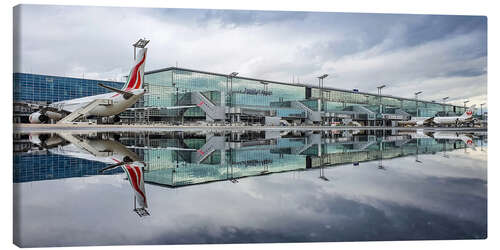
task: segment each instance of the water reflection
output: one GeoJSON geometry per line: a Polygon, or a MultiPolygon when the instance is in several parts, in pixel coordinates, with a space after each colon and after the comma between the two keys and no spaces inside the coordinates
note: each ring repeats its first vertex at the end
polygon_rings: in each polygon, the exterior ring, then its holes
{"type": "MultiPolygon", "coordinates": [[[[230,180],[236,183],[238,178],[288,171],[296,171],[320,168],[320,179],[328,181],[322,168],[349,163],[357,166],[362,162],[379,160],[378,169],[385,170],[382,161],[386,159],[414,155],[416,162],[422,163],[418,155],[427,154],[434,154],[442,151],[446,158],[446,151],[462,149],[466,152],[468,148],[476,150],[476,143],[482,143],[483,135],[466,134],[453,132],[434,132],[356,131],[353,135],[351,131],[306,132],[248,131],[243,132],[199,133],[188,132],[166,133],[103,133],[74,135],[66,133],[42,134],[30,134],[27,139],[31,144],[21,150],[24,154],[15,159],[29,158],[28,154],[38,154],[46,150],[51,155],[58,155],[94,161],[113,165],[103,168],[108,171],[128,163],[144,164],[144,178],[147,183],[162,185],[168,187],[179,187],[216,181],[230,180]]],[[[21,174],[21,168],[37,167],[34,161],[31,166],[27,163],[16,165],[14,182],[39,179],[49,179],[56,177],[48,173],[31,177],[21,174]]],[[[92,174],[83,172],[80,176],[92,174]]],[[[52,162],[52,166],[62,162],[52,162]]],[[[27,142],[20,138],[19,143],[27,142]]],[[[98,174],[103,171],[93,173],[98,174]]]]}
{"type": "MultiPolygon", "coordinates": [[[[15,134],[14,183],[30,183],[48,180],[61,180],[73,177],[122,176],[127,179],[134,198],[134,212],[141,216],[149,215],[148,203],[162,203],[164,199],[176,199],[172,194],[155,196],[158,200],[147,196],[146,188],[156,190],[152,193],[204,184],[205,190],[212,190],[215,182],[239,186],[247,176],[260,183],[259,178],[277,173],[303,173],[335,187],[335,195],[329,196],[323,190],[318,193],[324,200],[305,205],[303,200],[297,202],[304,209],[313,204],[333,212],[346,215],[348,210],[359,206],[358,201],[349,197],[379,189],[388,184],[373,182],[378,178],[398,184],[388,189],[394,190],[395,203],[384,203],[385,212],[404,214],[414,208],[406,210],[395,205],[404,202],[411,197],[419,197],[418,190],[411,194],[404,186],[411,185],[412,179],[406,179],[404,172],[394,161],[408,165],[410,158],[417,166],[445,164],[435,156],[447,161],[460,160],[470,152],[486,151],[487,139],[486,134],[470,133],[411,131],[329,131],[305,132],[253,131],[227,132],[164,132],[71,134],[67,133],[39,134],[15,134]],[[391,173],[393,177],[377,175],[367,177],[368,183],[359,184],[360,190],[344,189],[338,183],[347,187],[369,172],[363,166],[391,173]],[[344,175],[344,179],[339,179],[344,170],[339,170],[334,176],[327,170],[351,164],[351,177],[344,175]],[[398,195],[397,189],[406,190],[398,195]],[[354,178],[351,184],[349,178],[354,178]]],[[[422,239],[413,236],[411,231],[407,231],[407,235],[399,235],[392,238],[373,233],[373,237],[364,236],[357,238],[352,235],[335,236],[327,234],[331,228],[325,226],[327,231],[315,232],[322,237],[309,239],[297,232],[285,232],[296,236],[288,238],[278,237],[286,229],[259,229],[272,233],[268,237],[258,236],[240,235],[238,239],[218,239],[213,242],[339,241],[354,240],[422,239]]],[[[429,235],[423,239],[474,238],[486,236],[482,198],[476,205],[481,207],[479,214],[467,219],[479,223],[480,227],[474,226],[472,231],[461,235],[456,233],[429,235]]],[[[463,184],[473,188],[466,192],[474,192],[474,200],[485,196],[481,187],[486,179],[474,177],[466,180],[444,178],[448,186],[463,190],[463,184]]],[[[300,187],[296,182],[296,189],[290,190],[295,185],[281,182],[280,186],[273,185],[274,191],[281,190],[281,195],[300,195],[307,191],[311,191],[307,196],[314,195],[318,187],[300,187]]],[[[199,239],[188,237],[147,242],[139,237],[123,244],[200,243],[199,239]]],[[[434,185],[443,173],[433,172],[437,176],[421,179],[421,186],[434,185]]],[[[419,206],[438,198],[441,203],[449,198],[438,197],[426,193],[419,206]]],[[[169,209],[147,217],[161,218],[175,213],[169,209]]],[[[311,220],[301,219],[305,229],[310,227],[317,216],[311,214],[311,220]]],[[[182,207],[185,203],[172,201],[166,208],[182,207]]],[[[199,211],[197,217],[212,216],[214,211],[199,211]]],[[[266,188],[251,195],[266,196],[270,191],[266,188]]],[[[95,244],[118,243],[109,239],[105,241],[96,241],[95,244]]],[[[387,232],[401,229],[380,225],[387,232]]],[[[244,192],[252,191],[244,186],[235,189],[244,192]]],[[[281,216],[268,214],[270,221],[281,216]]],[[[327,220],[340,221],[333,214],[327,220]]],[[[245,211],[244,204],[236,205],[240,210],[245,211]]],[[[216,190],[217,195],[231,192],[216,190]]],[[[183,231],[177,228],[174,233],[178,234],[183,231]]],[[[231,225],[238,230],[243,230],[237,225],[231,225]]],[[[383,204],[373,204],[369,206],[378,207],[383,204]]],[[[58,245],[47,242],[46,246],[58,245]]],[[[237,203],[244,198],[235,198],[237,203]]],[[[385,192],[370,195],[379,196],[385,192]]],[[[247,216],[243,211],[239,216],[247,216]]],[[[353,223],[342,219],[343,223],[353,223]]],[[[94,203],[91,207],[100,207],[94,203]]],[[[438,221],[444,218],[434,217],[438,221]]],[[[198,193],[190,197],[198,197],[198,193]]]]}

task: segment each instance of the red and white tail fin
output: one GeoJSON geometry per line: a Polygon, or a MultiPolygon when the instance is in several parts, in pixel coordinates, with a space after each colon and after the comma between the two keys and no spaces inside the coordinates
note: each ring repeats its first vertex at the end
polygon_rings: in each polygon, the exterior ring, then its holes
{"type": "Polygon", "coordinates": [[[463,115],[462,113],[462,117],[468,118],[472,117],[475,111],[475,106],[477,105],[474,105],[469,108],[468,107],[463,115]]]}
{"type": "Polygon", "coordinates": [[[149,207],[148,206],[146,198],[146,193],[144,185],[144,177],[143,168],[142,164],[137,164],[139,163],[135,162],[131,164],[127,164],[120,166],[123,168],[127,175],[130,183],[134,191],[135,196],[137,201],[138,202],[140,207],[145,208],[149,207]]]}
{"type": "Polygon", "coordinates": [[[144,76],[144,72],[147,48],[143,48],[139,50],[136,61],[135,61],[134,65],[131,69],[126,83],[121,90],[126,91],[134,89],[141,89],[143,88],[144,76]]]}

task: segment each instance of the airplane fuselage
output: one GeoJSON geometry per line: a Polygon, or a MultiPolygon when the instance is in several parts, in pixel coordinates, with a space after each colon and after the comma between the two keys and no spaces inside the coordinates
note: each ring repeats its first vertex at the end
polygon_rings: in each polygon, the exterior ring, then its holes
{"type": "Polygon", "coordinates": [[[398,125],[407,125],[416,126],[414,125],[420,126],[424,125],[430,121],[431,117],[412,117],[412,119],[405,121],[400,121],[399,120],[398,125]]]}
{"type": "Polygon", "coordinates": [[[95,100],[100,99],[104,99],[111,100],[111,104],[107,105],[99,105],[89,111],[87,115],[89,116],[93,115],[98,116],[111,116],[116,115],[124,111],[128,108],[134,105],[144,94],[144,89],[134,89],[128,91],[135,94],[127,99],[121,94],[112,92],[110,93],[103,94],[85,97],[52,103],[48,106],[63,110],[73,112],[78,109],[87,105],[95,100]]]}
{"type": "Polygon", "coordinates": [[[433,119],[433,123],[438,124],[452,124],[463,123],[472,121],[472,117],[466,118],[467,117],[462,117],[457,116],[453,117],[434,117],[433,119]]]}

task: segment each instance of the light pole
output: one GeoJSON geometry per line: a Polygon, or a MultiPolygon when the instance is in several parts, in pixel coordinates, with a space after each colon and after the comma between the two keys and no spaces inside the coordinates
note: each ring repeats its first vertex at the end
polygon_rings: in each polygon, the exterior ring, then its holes
{"type": "Polygon", "coordinates": [[[465,100],[467,101],[464,101],[464,108],[467,108],[466,104],[470,101],[469,100],[465,100]]]}
{"type": "MultiPolygon", "coordinates": [[[[236,77],[238,74],[238,72],[233,72],[229,74],[228,77],[230,80],[230,90],[229,88],[230,95],[229,93],[230,99],[229,106],[232,107],[233,105],[232,101],[233,99],[232,82],[233,77],[236,77]]],[[[232,121],[233,123],[234,117],[234,116],[231,116],[232,118],[231,122],[232,121]]]]}
{"type": "MultiPolygon", "coordinates": [[[[319,90],[320,98],[320,102],[318,106],[318,111],[321,112],[323,104],[323,91],[322,91],[324,84],[324,78],[325,78],[329,75],[327,74],[323,74],[323,75],[318,77],[319,90]]],[[[320,124],[322,121],[321,119],[320,124]]]]}
{"type": "MultiPolygon", "coordinates": [[[[443,98],[442,99],[444,104],[446,104],[446,100],[450,98],[448,96],[443,98]]],[[[445,107],[445,105],[443,105],[443,112],[446,112],[445,107]]],[[[447,114],[442,114],[445,115],[447,114]]]]}
{"type": "Polygon", "coordinates": [[[382,112],[381,94],[381,90],[385,87],[386,87],[386,85],[382,85],[377,87],[379,99],[379,114],[383,113],[382,112]]]}
{"type": "Polygon", "coordinates": [[[481,105],[480,103],[481,120],[484,120],[483,115],[483,108],[482,110],[483,106],[484,105],[487,103],[482,103],[481,105]]]}
{"type": "Polygon", "coordinates": [[[234,76],[235,78],[238,74],[238,72],[233,72],[228,75],[228,76],[230,80],[230,88],[229,90],[231,98],[232,98],[232,80],[234,76]]]}
{"type": "Polygon", "coordinates": [[[136,48],[144,48],[149,42],[149,40],[147,40],[144,38],[145,39],[140,39],[132,45],[134,48],[134,60],[136,60],[136,48]]]}
{"type": "Polygon", "coordinates": [[[422,93],[422,91],[419,91],[414,93],[416,102],[416,114],[417,118],[419,116],[418,107],[418,95],[422,93]]]}

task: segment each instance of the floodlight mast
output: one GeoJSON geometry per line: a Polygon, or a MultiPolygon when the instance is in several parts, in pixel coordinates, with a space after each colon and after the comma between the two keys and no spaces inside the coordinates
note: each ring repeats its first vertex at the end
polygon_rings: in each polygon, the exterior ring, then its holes
{"type": "Polygon", "coordinates": [[[486,103],[482,103],[481,105],[480,103],[481,112],[480,110],[481,114],[481,120],[484,120],[483,115],[483,106],[487,104],[486,103]]]}
{"type": "Polygon", "coordinates": [[[381,89],[385,88],[387,86],[384,84],[377,87],[378,92],[379,106],[379,113],[382,113],[382,103],[381,98],[382,100],[381,93],[381,89]]]}
{"type": "Polygon", "coordinates": [[[134,60],[136,60],[136,48],[145,48],[145,47],[150,41],[151,40],[147,40],[144,38],[142,39],[140,39],[132,45],[134,48],[134,60]]]}
{"type": "Polygon", "coordinates": [[[328,77],[328,74],[324,74],[318,77],[319,83],[318,81],[319,87],[320,101],[320,105],[318,107],[318,111],[320,111],[322,110],[323,102],[323,92],[324,82],[324,78],[328,77]]]}
{"type": "Polygon", "coordinates": [[[235,77],[240,73],[236,72],[233,72],[229,74],[228,77],[230,80],[230,88],[229,92],[232,100],[233,91],[232,90],[232,81],[233,77],[235,77]]]}
{"type": "MultiPolygon", "coordinates": [[[[446,100],[450,99],[449,98],[449,96],[442,98],[444,104],[446,104],[446,100]]],[[[445,112],[445,105],[442,105],[443,109],[443,112],[445,112]]]]}
{"type": "Polygon", "coordinates": [[[422,91],[419,91],[414,93],[416,102],[416,114],[417,118],[419,116],[418,103],[418,95],[422,93],[422,91]]]}
{"type": "Polygon", "coordinates": [[[264,90],[267,91],[268,91],[268,85],[269,83],[264,81],[260,81],[260,83],[264,85],[264,90]]]}

